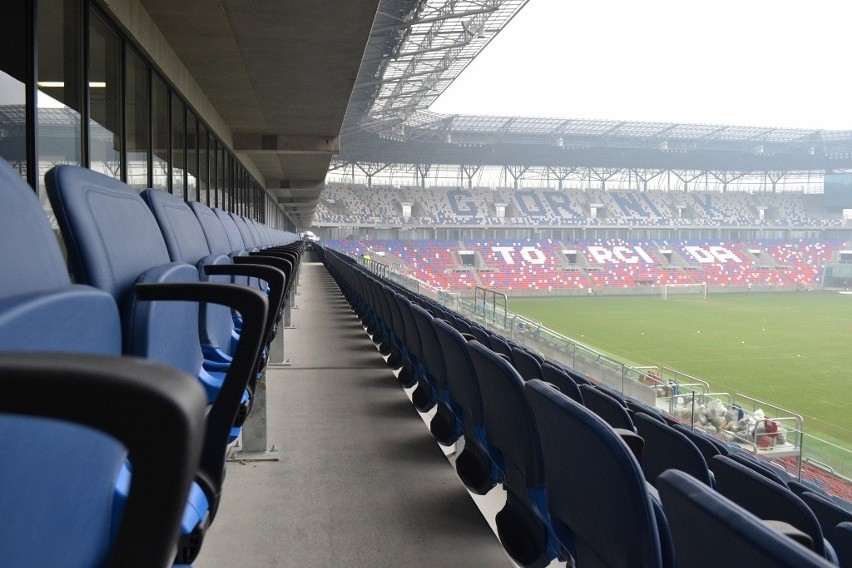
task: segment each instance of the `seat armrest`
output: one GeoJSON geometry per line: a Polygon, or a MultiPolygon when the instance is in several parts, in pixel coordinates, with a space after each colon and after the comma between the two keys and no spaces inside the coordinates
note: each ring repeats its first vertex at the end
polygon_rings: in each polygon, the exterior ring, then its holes
{"type": "Polygon", "coordinates": [[[268,302],[265,296],[260,292],[244,286],[203,282],[181,283],[136,284],[135,291],[137,298],[144,301],[184,301],[222,304],[242,314],[243,322],[240,339],[216,401],[207,414],[205,438],[198,478],[212,502],[218,502],[224,476],[224,462],[231,428],[237,416],[246,387],[255,381],[260,351],[265,337],[268,302]]]}
{"type": "Polygon", "coordinates": [[[267,282],[269,286],[268,302],[270,307],[270,313],[268,314],[264,344],[271,340],[272,332],[278,312],[283,306],[284,296],[287,278],[284,272],[274,267],[256,264],[241,264],[207,265],[203,267],[206,274],[211,275],[245,276],[258,278],[267,282]]]}
{"type": "Polygon", "coordinates": [[[790,524],[782,521],[772,520],[762,520],[762,523],[769,528],[813,550],[813,541],[811,537],[790,524]]]}
{"type": "Polygon", "coordinates": [[[85,425],[103,432],[121,442],[128,450],[133,466],[133,480],[118,532],[109,556],[108,566],[169,566],[172,560],[188,491],[198,466],[204,432],[205,394],[195,379],[175,369],[137,358],[63,353],[39,353],[37,358],[30,353],[0,353],[0,412],[51,418],[85,425]]]}

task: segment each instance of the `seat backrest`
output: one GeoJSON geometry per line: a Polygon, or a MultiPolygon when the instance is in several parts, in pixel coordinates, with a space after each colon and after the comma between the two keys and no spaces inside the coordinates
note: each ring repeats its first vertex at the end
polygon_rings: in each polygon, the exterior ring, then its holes
{"type": "Polygon", "coordinates": [[[444,357],[446,372],[447,386],[452,398],[461,409],[465,432],[468,437],[475,438],[477,429],[485,428],[482,404],[482,398],[471,359],[467,347],[465,338],[449,323],[440,319],[433,319],[433,326],[444,357]]]}
{"type": "Polygon", "coordinates": [[[71,284],[67,268],[54,233],[34,192],[8,164],[0,160],[0,256],[3,268],[0,272],[0,350],[42,351],[46,350],[112,354],[120,353],[121,345],[120,321],[115,301],[107,294],[87,286],[71,284]]]}
{"type": "Polygon", "coordinates": [[[852,565],[852,523],[848,522],[843,522],[835,527],[831,534],[831,541],[838,558],[840,566],[846,567],[852,565]]]}
{"type": "Polygon", "coordinates": [[[250,251],[258,250],[258,246],[255,237],[250,230],[244,218],[238,214],[232,213],[227,213],[233,220],[236,227],[240,234],[243,243],[245,243],[245,250],[250,251]]]}
{"type": "Polygon", "coordinates": [[[614,428],[622,428],[635,432],[635,427],[625,407],[617,400],[599,388],[591,385],[580,385],[585,407],[594,412],[614,428]]]}
{"type": "Polygon", "coordinates": [[[65,242],[70,264],[77,280],[105,291],[114,297],[122,313],[124,348],[125,353],[152,359],[195,375],[199,372],[203,358],[198,337],[198,304],[193,302],[138,302],[132,289],[136,283],[198,282],[198,270],[192,265],[172,262],[158,224],[151,211],[140,196],[120,181],[87,169],[68,166],[56,166],[45,175],[48,194],[65,242]]]}
{"type": "Polygon", "coordinates": [[[822,530],[814,514],[801,499],[784,486],[770,480],[753,470],[733,460],[727,456],[715,456],[708,465],[715,475],[716,491],[762,519],[782,521],[790,524],[811,537],[814,551],[818,554],[824,556],[825,552],[822,530]]]}
{"type": "Polygon", "coordinates": [[[703,455],[705,462],[709,464],[709,460],[716,455],[726,455],[728,450],[722,450],[721,443],[717,444],[707,436],[682,424],[674,424],[672,428],[683,434],[692,441],[703,455]]]}
{"type": "Polygon", "coordinates": [[[641,466],[648,482],[655,485],[658,477],[662,472],[668,469],[677,469],[688,473],[700,481],[712,487],[712,482],[709,470],[703,456],[696,446],[685,436],[659,420],[644,413],[639,412],[632,417],[638,433],[644,441],[644,450],[642,455],[641,466]]]}
{"type": "Polygon", "coordinates": [[[423,361],[430,375],[433,377],[436,384],[441,390],[448,390],[446,372],[446,364],[436,335],[432,323],[433,317],[422,307],[416,304],[411,304],[411,312],[420,337],[422,347],[423,361]]]}
{"type": "Polygon", "coordinates": [[[576,402],[584,404],[583,398],[580,389],[573,379],[565,370],[550,363],[546,362],[541,365],[542,377],[544,381],[554,385],[564,394],[576,402]]]}
{"type": "Polygon", "coordinates": [[[526,383],[525,389],[538,426],[543,454],[548,505],[556,533],[567,547],[569,538],[573,538],[577,556],[577,565],[610,566],[663,566],[663,554],[654,507],[640,467],[631,451],[614,430],[599,417],[542,381],[533,380],[526,383]]]}
{"type": "Polygon", "coordinates": [[[814,514],[819,522],[824,535],[833,544],[831,535],[834,527],[843,522],[852,523],[852,511],[845,509],[826,496],[814,493],[809,491],[805,491],[800,495],[801,499],[805,502],[814,514]]]}
{"type": "Polygon", "coordinates": [[[755,515],[683,472],[672,470],[662,473],[658,481],[658,488],[675,546],[677,565],[693,568],[718,568],[720,552],[726,557],[743,561],[751,568],[824,568],[832,565],[813,552],[789,538],[767,526],[755,515]]]}
{"type": "Polygon", "coordinates": [[[511,364],[498,354],[476,341],[467,343],[483,402],[484,420],[489,442],[499,453],[503,463],[497,463],[504,472],[506,486],[519,493],[525,493],[528,488],[538,488],[544,485],[540,448],[535,420],[523,390],[523,380],[511,364]]]}
{"type": "Polygon", "coordinates": [[[208,247],[212,254],[230,254],[234,252],[224,227],[221,220],[209,206],[199,202],[190,202],[189,206],[197,218],[204,234],[208,247]]]}
{"type": "MultiPolygon", "coordinates": [[[[231,283],[230,276],[208,276],[202,268],[206,265],[220,265],[233,264],[227,254],[211,254],[204,232],[197,217],[188,204],[181,199],[162,190],[146,189],[140,195],[152,212],[159,226],[172,261],[190,264],[198,268],[198,280],[222,283],[231,283]]],[[[199,305],[199,327],[200,339],[203,345],[220,349],[227,355],[233,355],[232,340],[234,324],[231,310],[227,306],[203,303],[199,305]]]]}
{"type": "Polygon", "coordinates": [[[513,365],[524,380],[529,380],[535,378],[542,378],[542,369],[538,360],[529,352],[525,349],[518,346],[511,346],[513,365]]]}
{"type": "Polygon", "coordinates": [[[231,247],[231,252],[246,251],[250,251],[249,247],[245,243],[237,226],[232,217],[227,213],[217,208],[213,208],[213,212],[220,220],[224,228],[231,247]]]}

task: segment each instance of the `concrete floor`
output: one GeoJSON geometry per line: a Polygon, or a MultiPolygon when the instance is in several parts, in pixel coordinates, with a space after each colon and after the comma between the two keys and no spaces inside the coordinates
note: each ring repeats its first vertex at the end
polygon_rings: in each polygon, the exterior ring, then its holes
{"type": "Polygon", "coordinates": [[[293,366],[268,369],[268,443],[277,445],[280,462],[230,462],[221,505],[195,568],[287,566],[444,567],[513,566],[499,542],[402,389],[321,264],[308,262],[302,265],[292,329],[284,330],[284,351],[293,366]]]}

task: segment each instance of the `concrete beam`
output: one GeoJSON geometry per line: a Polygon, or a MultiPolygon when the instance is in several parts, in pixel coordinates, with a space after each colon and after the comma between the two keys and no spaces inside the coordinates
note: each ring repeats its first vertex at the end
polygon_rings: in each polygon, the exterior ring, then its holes
{"type": "Polygon", "coordinates": [[[340,136],[294,135],[268,134],[240,133],[233,133],[235,151],[254,152],[266,152],[280,154],[334,154],[340,152],[340,136]]]}

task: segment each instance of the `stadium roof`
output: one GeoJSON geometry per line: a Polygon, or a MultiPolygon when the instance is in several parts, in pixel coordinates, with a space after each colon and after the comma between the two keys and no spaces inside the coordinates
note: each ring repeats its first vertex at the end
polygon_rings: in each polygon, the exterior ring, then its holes
{"type": "Polygon", "coordinates": [[[428,111],[429,106],[503,27],[521,10],[528,0],[423,0],[419,2],[383,0],[344,124],[339,161],[389,163],[552,166],[557,167],[625,167],[749,171],[790,171],[852,168],[852,131],[831,131],[745,126],[497,116],[444,115],[428,111]]]}

